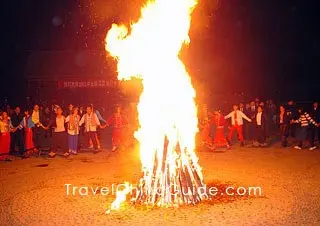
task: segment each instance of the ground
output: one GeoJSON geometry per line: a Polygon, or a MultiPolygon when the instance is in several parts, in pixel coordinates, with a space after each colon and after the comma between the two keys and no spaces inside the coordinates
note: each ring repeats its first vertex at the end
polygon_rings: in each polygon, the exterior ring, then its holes
{"type": "Polygon", "coordinates": [[[194,206],[188,206],[177,208],[148,208],[144,206],[133,206],[128,202],[118,211],[105,214],[114,198],[113,196],[92,195],[86,196],[74,195],[67,195],[65,184],[71,184],[75,186],[106,186],[111,187],[112,183],[120,184],[125,181],[136,182],[141,172],[138,151],[129,149],[114,154],[107,149],[96,155],[88,152],[67,159],[60,157],[51,160],[44,157],[35,157],[23,160],[15,159],[11,162],[0,162],[0,169],[1,182],[0,191],[0,225],[186,225],[190,224],[197,225],[320,225],[320,151],[298,151],[290,148],[284,149],[275,143],[272,147],[261,149],[235,147],[231,150],[211,152],[202,150],[197,152],[206,183],[222,188],[230,185],[234,187],[241,186],[245,187],[260,186],[262,190],[262,196],[216,196],[210,201],[194,206]]]}

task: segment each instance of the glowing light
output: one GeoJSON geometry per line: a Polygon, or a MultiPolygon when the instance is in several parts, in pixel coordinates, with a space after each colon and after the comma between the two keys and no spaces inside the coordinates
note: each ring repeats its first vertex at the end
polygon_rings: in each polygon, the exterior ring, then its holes
{"type": "Polygon", "coordinates": [[[120,208],[120,204],[126,200],[126,196],[131,190],[128,182],[125,182],[125,188],[122,190],[118,190],[116,193],[116,198],[112,204],[111,205],[111,210],[115,210],[120,208]]]}
{"type": "MultiPolygon", "coordinates": [[[[156,0],[148,2],[142,9],[140,19],[128,29],[126,26],[113,24],[106,37],[106,49],[118,62],[117,68],[119,80],[128,80],[134,77],[142,78],[143,89],[138,106],[138,116],[140,127],[134,134],[140,144],[140,158],[144,175],[139,182],[144,184],[150,189],[156,189],[155,180],[161,187],[175,182],[167,180],[166,175],[170,175],[172,179],[178,172],[178,168],[192,167],[202,182],[202,174],[195,151],[195,136],[198,130],[197,108],[195,102],[196,92],[192,86],[190,77],[179,57],[179,53],[183,44],[188,44],[190,40],[188,36],[192,12],[197,3],[197,0],[156,0]],[[169,167],[164,169],[163,165],[154,163],[164,161],[169,167]],[[164,143],[168,145],[164,154],[164,143]],[[177,152],[177,144],[181,151],[177,152]]],[[[169,196],[163,197],[154,202],[156,197],[146,200],[147,204],[156,204],[160,206],[171,204],[180,204],[182,199],[173,199],[169,196]]],[[[113,208],[119,208],[119,201],[124,201],[122,192],[113,208]]]]}

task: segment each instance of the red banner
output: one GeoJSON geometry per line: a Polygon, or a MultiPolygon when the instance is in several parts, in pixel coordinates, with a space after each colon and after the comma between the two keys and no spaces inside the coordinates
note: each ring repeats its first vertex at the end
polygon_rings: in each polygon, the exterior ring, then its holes
{"type": "Polygon", "coordinates": [[[68,81],[59,81],[58,84],[58,88],[115,88],[119,86],[119,81],[117,80],[77,80],[70,80],[68,81]]]}

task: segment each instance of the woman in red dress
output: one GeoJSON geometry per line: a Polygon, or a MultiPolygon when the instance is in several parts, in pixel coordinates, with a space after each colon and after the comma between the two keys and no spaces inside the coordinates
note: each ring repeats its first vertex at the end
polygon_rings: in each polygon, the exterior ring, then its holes
{"type": "Polygon", "coordinates": [[[25,116],[21,122],[19,126],[19,129],[24,129],[25,131],[25,144],[26,156],[28,156],[32,154],[33,153],[37,153],[38,151],[35,147],[34,143],[33,142],[33,133],[32,128],[35,126],[33,122],[32,121],[32,112],[31,110],[29,111],[27,110],[24,112],[25,116]]]}
{"type": "Polygon", "coordinates": [[[124,135],[124,129],[127,124],[128,120],[127,119],[122,112],[120,107],[118,105],[116,108],[116,112],[111,116],[108,119],[105,126],[102,127],[100,128],[105,128],[106,125],[107,126],[113,125],[112,140],[112,151],[116,151],[119,147],[123,145],[124,135]]]}
{"type": "Polygon", "coordinates": [[[225,130],[224,132],[226,122],[223,115],[222,115],[220,111],[215,111],[215,112],[212,118],[212,122],[215,126],[216,129],[215,132],[213,144],[213,149],[218,148],[225,148],[229,149],[230,147],[230,146],[227,141],[225,134],[225,130]]]}
{"type": "Polygon", "coordinates": [[[1,115],[0,124],[0,160],[11,161],[9,158],[10,146],[10,132],[13,132],[14,130],[14,129],[9,118],[7,113],[5,112],[4,111],[1,115]]]}

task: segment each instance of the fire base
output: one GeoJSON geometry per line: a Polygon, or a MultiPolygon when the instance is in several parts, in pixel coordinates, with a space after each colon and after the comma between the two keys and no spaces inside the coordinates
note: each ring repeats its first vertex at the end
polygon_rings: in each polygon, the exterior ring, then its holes
{"type": "Polygon", "coordinates": [[[201,170],[197,163],[197,159],[193,159],[191,153],[189,153],[187,149],[181,150],[179,143],[175,149],[169,153],[168,148],[168,142],[165,142],[162,158],[157,157],[159,153],[155,153],[154,160],[153,170],[145,171],[139,181],[138,188],[134,191],[132,201],[133,204],[140,204],[165,207],[194,204],[208,198],[205,184],[202,179],[201,170]]]}

